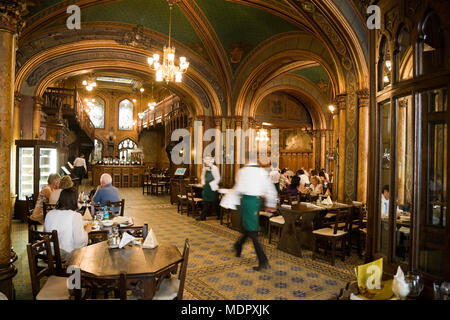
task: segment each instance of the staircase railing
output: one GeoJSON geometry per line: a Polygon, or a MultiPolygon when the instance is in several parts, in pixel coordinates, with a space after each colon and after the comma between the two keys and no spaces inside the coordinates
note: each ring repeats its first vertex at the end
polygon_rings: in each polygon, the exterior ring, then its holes
{"type": "Polygon", "coordinates": [[[50,87],[46,89],[43,95],[44,105],[47,110],[53,110],[56,114],[60,109],[63,114],[68,112],[72,114],[76,119],[80,127],[93,142],[95,138],[94,126],[87,113],[85,109],[82,101],[78,92],[76,88],[74,89],[60,88],[50,87]]]}

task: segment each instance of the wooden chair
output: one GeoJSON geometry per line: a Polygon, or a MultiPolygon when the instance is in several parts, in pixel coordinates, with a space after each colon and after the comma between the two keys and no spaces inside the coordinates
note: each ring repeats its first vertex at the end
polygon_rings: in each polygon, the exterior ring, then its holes
{"type": "Polygon", "coordinates": [[[278,239],[280,239],[282,229],[285,223],[285,220],[283,216],[277,210],[277,212],[274,216],[269,219],[269,243],[271,243],[272,237],[272,230],[273,228],[277,229],[278,239]]]}
{"type": "MultiPolygon", "coordinates": [[[[32,195],[30,196],[26,196],[26,221],[28,225],[28,230],[32,230],[37,231],[40,224],[39,222],[32,220],[31,220],[30,216],[31,216],[34,210],[35,206],[34,196],[32,195]]],[[[28,240],[29,243],[31,243],[30,238],[28,240]]]]}
{"type": "Polygon", "coordinates": [[[188,238],[187,240],[186,238],[183,252],[183,256],[179,273],[178,278],[172,277],[167,279],[163,279],[159,285],[159,289],[156,292],[153,298],[155,300],[182,300],[183,296],[185,280],[186,276],[188,262],[190,246],[188,238]]]}
{"type": "Polygon", "coordinates": [[[123,199],[119,201],[107,201],[107,206],[110,207],[114,206],[113,214],[116,214],[117,211],[116,208],[120,207],[119,214],[119,216],[124,216],[124,209],[125,199],[123,199]]]}
{"type": "Polygon", "coordinates": [[[144,224],[143,226],[139,226],[123,227],[119,227],[119,232],[121,236],[124,232],[127,232],[133,236],[138,238],[142,238],[145,240],[146,236],[147,238],[148,230],[148,224],[144,224]]]}
{"type": "Polygon", "coordinates": [[[329,256],[331,265],[335,265],[336,251],[336,245],[339,241],[341,245],[340,248],[342,251],[342,260],[345,261],[345,256],[347,253],[347,243],[351,221],[352,213],[350,209],[342,209],[337,213],[335,221],[331,223],[322,223],[323,228],[317,229],[312,232],[313,244],[313,249],[312,258],[315,260],[320,245],[324,244],[324,248],[327,253],[331,248],[331,255],[326,255],[329,256]],[[338,228],[341,223],[345,224],[343,228],[338,228]]]}
{"type": "Polygon", "coordinates": [[[70,293],[67,286],[67,278],[65,277],[56,276],[54,266],[52,252],[49,237],[44,237],[46,238],[33,244],[27,244],[27,250],[31,281],[33,297],[36,300],[70,300],[70,293]],[[38,257],[44,254],[45,251],[48,263],[46,267],[41,270],[37,265],[38,257]],[[43,286],[40,285],[41,281],[45,276],[47,279],[43,286]]]}
{"type": "Polygon", "coordinates": [[[151,195],[152,194],[158,196],[160,192],[162,195],[164,191],[165,182],[162,182],[158,176],[156,175],[152,175],[150,178],[151,195]]]}
{"type": "Polygon", "coordinates": [[[187,194],[186,194],[188,202],[188,211],[187,213],[188,217],[190,212],[195,218],[196,213],[202,209],[202,204],[203,200],[204,199],[195,197],[195,193],[192,186],[187,186],[187,194]]]}
{"type": "Polygon", "coordinates": [[[91,300],[97,300],[99,291],[103,292],[103,300],[118,300],[116,299],[110,299],[109,297],[112,292],[115,298],[117,297],[121,300],[127,300],[126,276],[125,272],[121,272],[118,280],[116,277],[108,278],[103,278],[91,277],[85,274],[81,273],[80,288],[74,290],[74,296],[75,300],[80,300],[84,299],[91,300]],[[84,289],[85,293],[83,295],[82,293],[84,289]]]}
{"type": "Polygon", "coordinates": [[[43,212],[44,220],[45,222],[45,218],[48,212],[56,208],[56,204],[43,203],[43,212]]]}
{"type": "Polygon", "coordinates": [[[264,234],[268,234],[269,233],[270,223],[270,219],[274,214],[270,212],[262,211],[259,212],[260,223],[263,227],[264,234]]]}
{"type": "Polygon", "coordinates": [[[171,183],[170,178],[169,176],[165,176],[162,180],[162,181],[164,184],[164,191],[166,194],[170,194],[171,183]]]}
{"type": "MultiPolygon", "coordinates": [[[[56,229],[51,232],[36,231],[32,230],[28,230],[29,244],[33,244],[43,240],[47,237],[53,246],[53,253],[52,251],[54,265],[54,269],[56,274],[61,276],[65,275],[65,269],[62,262],[61,254],[59,244],[58,235],[56,229]]],[[[44,254],[40,254],[36,256],[36,260],[35,262],[39,269],[47,267],[48,263],[47,255],[45,252],[44,254]]]]}
{"type": "Polygon", "coordinates": [[[186,185],[184,181],[179,181],[178,184],[177,203],[177,211],[181,213],[182,214],[184,213],[188,214],[188,207],[189,207],[187,191],[186,185]]]}
{"type": "Polygon", "coordinates": [[[143,174],[142,177],[142,194],[150,194],[150,178],[148,174],[143,174]]]}

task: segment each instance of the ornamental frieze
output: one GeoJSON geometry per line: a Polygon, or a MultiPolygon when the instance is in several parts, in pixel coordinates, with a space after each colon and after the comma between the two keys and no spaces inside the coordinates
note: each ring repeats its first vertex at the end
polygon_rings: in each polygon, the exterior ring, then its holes
{"type": "Polygon", "coordinates": [[[4,0],[0,2],[0,29],[5,29],[12,32],[16,33],[20,33],[21,29],[23,28],[24,24],[22,17],[23,12],[26,10],[26,5],[24,1],[10,1],[4,0]]]}

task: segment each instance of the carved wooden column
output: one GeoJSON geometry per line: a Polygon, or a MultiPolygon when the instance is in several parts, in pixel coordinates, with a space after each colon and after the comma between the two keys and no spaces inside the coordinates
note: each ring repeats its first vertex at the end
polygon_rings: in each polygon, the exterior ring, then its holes
{"type": "Polygon", "coordinates": [[[234,167],[235,167],[234,174],[234,182],[236,179],[236,175],[241,166],[241,158],[245,157],[245,154],[241,155],[241,144],[246,142],[244,141],[246,140],[242,141],[242,118],[236,118],[235,122],[236,138],[235,158],[234,167]]]}
{"type": "Polygon", "coordinates": [[[338,197],[338,201],[344,201],[344,187],[345,187],[344,183],[345,161],[345,147],[346,125],[346,94],[337,95],[336,104],[338,108],[339,122],[339,154],[337,155],[338,161],[337,172],[336,174],[338,179],[337,183],[338,197]]]}
{"type": "Polygon", "coordinates": [[[358,160],[357,183],[357,201],[366,203],[367,199],[367,184],[368,156],[369,134],[369,90],[363,90],[358,92],[359,121],[358,140],[358,160]]]}
{"type": "Polygon", "coordinates": [[[223,158],[222,149],[222,120],[220,119],[216,119],[214,120],[216,133],[215,142],[215,163],[219,170],[220,173],[221,171],[223,158]]]}
{"type": "Polygon", "coordinates": [[[326,130],[321,130],[320,133],[321,144],[320,161],[320,168],[317,169],[320,169],[325,168],[325,164],[326,146],[326,130]]]}
{"type": "Polygon", "coordinates": [[[43,103],[43,99],[39,97],[33,97],[34,102],[33,115],[33,126],[32,130],[33,134],[33,139],[39,140],[40,138],[41,115],[41,112],[43,103]]]}
{"type": "MultiPolygon", "coordinates": [[[[234,135],[229,137],[228,136],[228,132],[231,128],[232,120],[232,118],[228,117],[225,119],[226,127],[226,131],[224,137],[224,155],[223,159],[224,167],[224,183],[228,186],[229,186],[233,183],[232,174],[232,159],[234,162],[234,154],[232,158],[231,157],[232,155],[227,152],[229,148],[235,144],[234,137],[234,135]]],[[[234,148],[233,151],[234,153],[234,148]]]]}
{"type": "Polygon", "coordinates": [[[194,130],[193,137],[194,147],[193,151],[194,159],[194,165],[196,173],[196,176],[200,182],[202,169],[203,157],[203,136],[205,128],[205,117],[200,116],[195,119],[193,124],[194,130]]]}
{"type": "Polygon", "coordinates": [[[12,279],[16,275],[17,270],[13,264],[13,256],[18,257],[11,251],[11,201],[10,194],[11,146],[13,142],[12,135],[13,131],[14,93],[15,63],[15,35],[19,30],[22,24],[20,14],[24,8],[23,4],[16,1],[0,2],[0,109],[0,184],[3,190],[0,194],[0,292],[4,293],[9,299],[14,299],[14,290],[12,279]]]}

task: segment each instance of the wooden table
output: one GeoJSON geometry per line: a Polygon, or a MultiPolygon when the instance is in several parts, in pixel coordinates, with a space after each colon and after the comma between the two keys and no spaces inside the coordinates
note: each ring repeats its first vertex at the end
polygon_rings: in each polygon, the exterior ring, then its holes
{"type": "Polygon", "coordinates": [[[308,249],[312,249],[313,246],[312,233],[316,225],[317,227],[320,220],[328,211],[332,211],[344,209],[352,208],[352,205],[340,203],[333,203],[333,205],[326,205],[301,202],[292,206],[291,209],[284,208],[280,206],[279,209],[284,218],[285,222],[282,231],[280,240],[278,244],[278,249],[282,250],[300,257],[302,256],[301,249],[302,246],[308,249]],[[295,223],[301,218],[302,216],[302,221],[300,229],[300,233],[297,232],[295,223]]]}
{"type": "Polygon", "coordinates": [[[98,278],[119,279],[121,272],[126,272],[127,277],[139,276],[143,282],[143,295],[144,299],[152,299],[157,289],[156,284],[159,278],[167,276],[177,268],[178,263],[182,261],[182,255],[176,246],[162,243],[154,249],[144,249],[140,246],[133,245],[129,245],[121,249],[109,249],[107,241],[103,241],[96,244],[87,246],[73,251],[68,260],[68,265],[73,265],[79,267],[83,273],[92,278],[98,278]]]}

